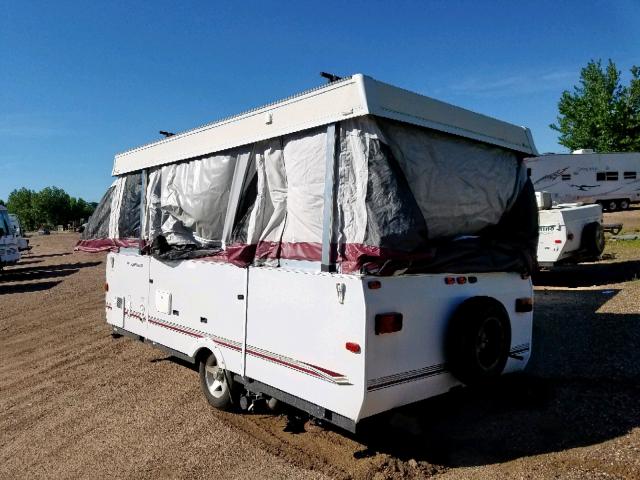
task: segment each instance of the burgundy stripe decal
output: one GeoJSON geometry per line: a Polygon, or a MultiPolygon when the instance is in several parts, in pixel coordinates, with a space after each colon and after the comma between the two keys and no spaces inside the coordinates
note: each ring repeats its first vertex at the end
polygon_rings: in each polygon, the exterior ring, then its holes
{"type": "MultiPolygon", "coordinates": [[[[314,371],[272,356],[260,352],[248,347],[245,351],[250,355],[261,358],[282,365],[318,378],[322,379],[323,377],[314,371]]],[[[159,321],[149,319],[150,323],[198,338],[204,338],[208,336],[202,335],[159,321]]],[[[335,378],[344,378],[344,375],[311,364],[303,363],[303,364],[327,374],[335,378]]],[[[211,338],[215,343],[236,351],[242,351],[242,348],[220,340],[216,338],[211,338]]]]}
{"type": "Polygon", "coordinates": [[[339,378],[344,377],[342,374],[335,372],[329,370],[312,364],[304,363],[307,365],[311,367],[321,371],[333,377],[339,378]]]}
{"type": "Polygon", "coordinates": [[[268,360],[291,368],[308,374],[318,378],[323,378],[315,372],[285,361],[263,354],[254,350],[247,349],[247,353],[268,360]]]}
{"type": "Polygon", "coordinates": [[[166,328],[198,338],[204,338],[203,336],[183,329],[166,324],[155,321],[149,318],[149,322],[166,328]]]}

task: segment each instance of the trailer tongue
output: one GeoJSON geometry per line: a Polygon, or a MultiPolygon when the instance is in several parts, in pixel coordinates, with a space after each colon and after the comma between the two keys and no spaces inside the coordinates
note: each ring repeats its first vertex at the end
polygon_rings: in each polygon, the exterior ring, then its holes
{"type": "Polygon", "coordinates": [[[92,251],[112,250],[107,259],[106,315],[113,332],[135,336],[199,365],[202,388],[209,403],[224,410],[256,398],[278,399],[352,431],[360,420],[396,407],[446,392],[457,385],[483,383],[501,374],[524,369],[530,353],[533,293],[529,275],[535,267],[538,229],[535,197],[521,159],[536,152],[528,130],[403,90],[358,74],[269,105],[117,155],[113,171],[116,179],[87,225],[77,249],[92,251]]]}

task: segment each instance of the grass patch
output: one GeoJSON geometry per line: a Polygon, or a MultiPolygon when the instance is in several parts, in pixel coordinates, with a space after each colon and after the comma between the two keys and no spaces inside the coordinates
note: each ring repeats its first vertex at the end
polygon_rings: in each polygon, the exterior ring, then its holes
{"type": "Polygon", "coordinates": [[[607,238],[603,256],[605,259],[628,260],[636,260],[640,259],[640,239],[632,240],[614,240],[610,238],[607,238]]]}

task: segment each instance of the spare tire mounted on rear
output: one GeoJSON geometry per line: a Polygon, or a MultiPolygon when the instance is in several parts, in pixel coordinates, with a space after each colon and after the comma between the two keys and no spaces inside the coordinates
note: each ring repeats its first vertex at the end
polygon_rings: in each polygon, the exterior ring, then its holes
{"type": "Polygon", "coordinates": [[[450,372],[463,383],[470,385],[475,385],[484,383],[499,376],[503,371],[509,356],[511,340],[511,329],[509,317],[503,305],[495,299],[490,297],[479,296],[467,299],[455,311],[450,322],[446,338],[446,352],[447,366],[450,372]]]}

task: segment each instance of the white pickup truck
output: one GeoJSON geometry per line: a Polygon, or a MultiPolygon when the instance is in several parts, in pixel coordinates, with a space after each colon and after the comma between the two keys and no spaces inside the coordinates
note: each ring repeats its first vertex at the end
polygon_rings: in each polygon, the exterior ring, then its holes
{"type": "Polygon", "coordinates": [[[539,239],[537,253],[539,266],[548,268],[561,263],[595,260],[600,257],[604,249],[605,241],[602,219],[602,207],[598,204],[584,205],[580,203],[551,205],[551,196],[546,192],[535,192],[539,210],[539,239]]]}

